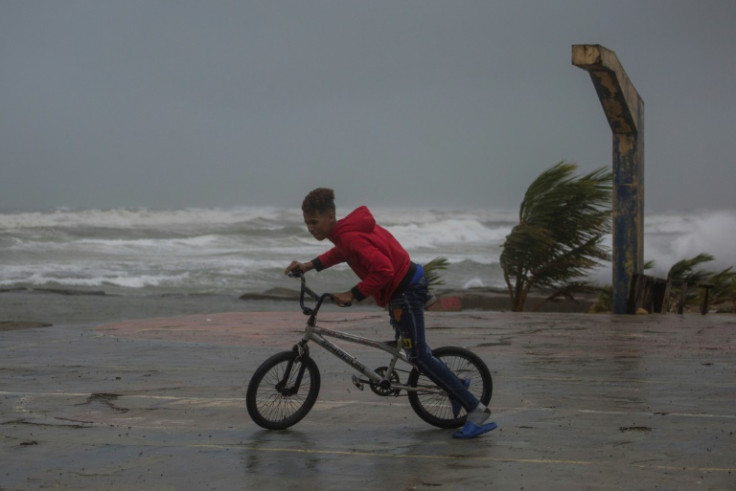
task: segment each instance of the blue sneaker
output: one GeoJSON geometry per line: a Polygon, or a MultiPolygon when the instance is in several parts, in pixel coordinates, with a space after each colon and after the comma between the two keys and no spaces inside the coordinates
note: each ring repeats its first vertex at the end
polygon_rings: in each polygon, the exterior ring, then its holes
{"type": "Polygon", "coordinates": [[[469,439],[474,438],[491,431],[497,428],[497,424],[493,422],[488,423],[480,425],[467,421],[463,427],[463,428],[453,433],[452,436],[453,438],[462,439],[469,439]]]}
{"type": "MultiPolygon", "coordinates": [[[[450,401],[454,417],[457,418],[462,408],[462,407],[459,401],[452,397],[450,397],[450,401]]],[[[470,384],[470,379],[464,379],[462,382],[464,386],[467,390],[470,384]]]]}

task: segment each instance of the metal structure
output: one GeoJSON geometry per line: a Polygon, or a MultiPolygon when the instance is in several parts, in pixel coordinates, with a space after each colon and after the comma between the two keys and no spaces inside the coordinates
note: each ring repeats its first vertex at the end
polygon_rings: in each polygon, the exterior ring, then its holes
{"type": "Polygon", "coordinates": [[[613,289],[613,314],[633,313],[629,307],[629,291],[634,274],[641,274],[643,269],[644,213],[644,103],[620,63],[615,53],[599,45],[572,45],[572,64],[588,72],[600,100],[613,134],[613,157],[612,168],[614,177],[613,188],[613,269],[612,273],[613,289]]]}

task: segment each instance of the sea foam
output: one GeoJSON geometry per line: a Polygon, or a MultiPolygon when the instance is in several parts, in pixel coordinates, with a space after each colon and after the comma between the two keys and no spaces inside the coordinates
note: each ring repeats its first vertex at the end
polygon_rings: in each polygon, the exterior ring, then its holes
{"type": "MultiPolygon", "coordinates": [[[[293,260],[308,261],[331,247],[329,241],[318,242],[306,231],[300,209],[294,208],[243,207],[230,209],[147,210],[143,209],[73,210],[0,214],[0,288],[30,288],[89,287],[119,294],[213,293],[235,295],[245,292],[262,292],[275,287],[295,288],[294,282],[284,278],[283,269],[293,260]]],[[[503,241],[518,219],[517,213],[510,210],[447,210],[384,208],[371,209],[378,222],[387,228],[405,247],[415,261],[425,263],[437,257],[445,257],[450,265],[441,274],[446,288],[501,287],[504,282],[499,262],[503,241]]],[[[717,271],[736,264],[736,212],[727,210],[709,212],[649,214],[645,219],[645,260],[656,263],[651,275],[664,276],[675,262],[704,252],[714,255],[715,260],[701,267],[717,271]]],[[[345,265],[312,277],[334,289],[353,286],[357,280],[345,265]]],[[[599,284],[611,284],[611,265],[605,264],[590,273],[590,279],[599,284]]],[[[610,248],[611,238],[607,237],[604,244],[610,248]]]]}

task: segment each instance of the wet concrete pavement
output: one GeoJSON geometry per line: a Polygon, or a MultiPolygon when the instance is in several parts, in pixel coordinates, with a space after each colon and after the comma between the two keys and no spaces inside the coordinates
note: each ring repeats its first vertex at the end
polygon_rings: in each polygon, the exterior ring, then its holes
{"type": "MultiPolygon", "coordinates": [[[[469,347],[488,362],[494,378],[493,415],[499,429],[473,441],[450,439],[451,431],[432,428],[413,414],[405,397],[382,398],[352,386],[350,368],[316,347],[311,350],[322,372],[322,388],[315,409],[292,429],[278,432],[262,430],[248,419],[243,396],[250,374],[268,356],[296,343],[305,318],[300,313],[234,313],[141,320],[98,326],[62,326],[0,331],[0,489],[294,489],[528,489],[736,489],[736,316],[619,316],[576,314],[522,314],[483,312],[428,313],[429,338],[434,347],[451,344],[469,347]]],[[[381,339],[391,337],[384,313],[325,312],[322,325],[381,339]]],[[[347,349],[375,366],[386,364],[385,356],[347,343],[347,349]]]]}

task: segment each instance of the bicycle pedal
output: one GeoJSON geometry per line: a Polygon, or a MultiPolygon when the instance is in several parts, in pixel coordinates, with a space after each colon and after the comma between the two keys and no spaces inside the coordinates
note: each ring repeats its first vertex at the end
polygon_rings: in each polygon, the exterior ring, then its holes
{"type": "Polygon", "coordinates": [[[364,386],[363,382],[354,375],[352,377],[352,382],[358,389],[362,391],[364,390],[364,386]]]}

